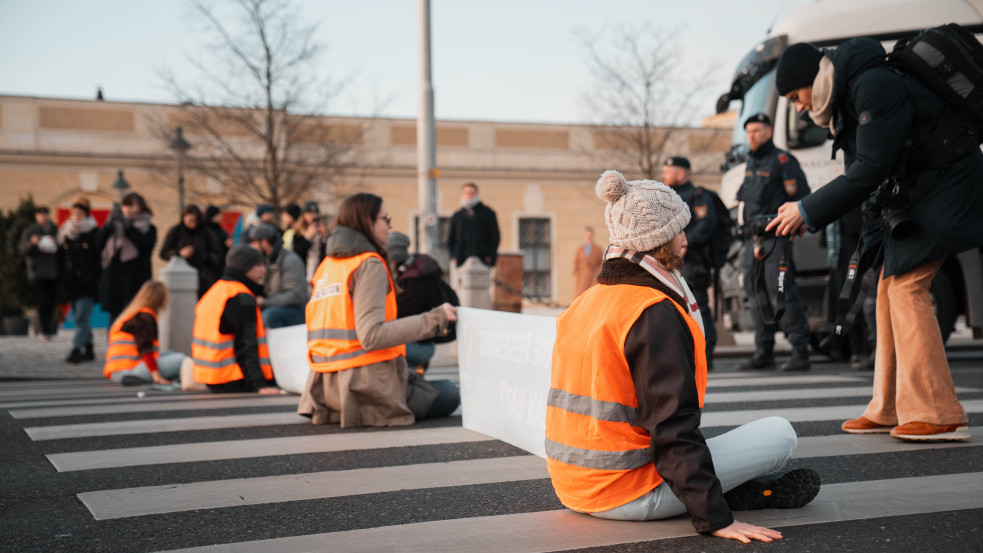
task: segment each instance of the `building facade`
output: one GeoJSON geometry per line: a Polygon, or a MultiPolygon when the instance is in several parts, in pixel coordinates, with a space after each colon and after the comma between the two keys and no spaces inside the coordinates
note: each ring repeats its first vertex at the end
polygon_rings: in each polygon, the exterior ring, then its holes
{"type": "MultiPolygon", "coordinates": [[[[639,178],[613,146],[606,131],[592,126],[470,121],[437,121],[438,215],[445,222],[458,209],[461,184],[476,182],[483,201],[497,212],[502,238],[500,253],[523,253],[526,294],[562,304],[572,301],[572,261],[586,225],[596,229],[598,242],[605,242],[604,205],[594,194],[594,184],[604,169],[620,169],[630,178],[639,178]]],[[[12,209],[26,196],[63,214],[77,196],[86,196],[97,211],[108,211],[120,195],[113,185],[121,169],[132,190],[141,193],[155,213],[153,220],[161,236],[178,221],[177,158],[158,129],[182,123],[182,107],[172,105],[0,96],[0,209],[12,209]]],[[[354,163],[330,186],[314,188],[305,199],[318,200],[324,211],[333,212],[344,193],[367,191],[383,196],[395,228],[417,239],[413,228],[419,212],[416,160],[416,122],[412,119],[316,117],[317,124],[358,129],[354,163]]],[[[730,142],[729,131],[710,128],[671,129],[664,155],[687,155],[694,164],[694,183],[719,190],[720,177],[717,167],[730,142]]],[[[256,206],[241,203],[235,190],[216,178],[185,170],[189,203],[218,205],[227,210],[246,213],[256,206]]],[[[192,146],[189,157],[208,150],[209,138],[186,127],[184,136],[192,146]]]]}

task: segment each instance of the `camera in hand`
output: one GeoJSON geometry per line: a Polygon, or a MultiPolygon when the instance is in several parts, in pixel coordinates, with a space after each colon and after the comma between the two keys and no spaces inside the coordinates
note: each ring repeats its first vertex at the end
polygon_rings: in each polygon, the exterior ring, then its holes
{"type": "Polygon", "coordinates": [[[767,226],[777,217],[777,214],[764,214],[753,217],[750,222],[746,226],[745,232],[750,235],[762,237],[767,236],[774,236],[774,230],[770,231],[766,231],[767,226]]]}

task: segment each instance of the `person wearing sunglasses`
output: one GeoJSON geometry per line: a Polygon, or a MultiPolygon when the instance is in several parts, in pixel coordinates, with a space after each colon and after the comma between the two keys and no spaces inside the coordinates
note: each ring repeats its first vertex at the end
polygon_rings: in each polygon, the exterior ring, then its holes
{"type": "Polygon", "coordinates": [[[409,370],[405,357],[407,344],[447,334],[450,322],[456,321],[456,309],[448,302],[417,315],[397,320],[396,288],[389,270],[389,255],[385,247],[391,227],[391,219],[380,196],[359,192],[345,199],[339,208],[338,225],[328,238],[325,248],[326,256],[313,275],[313,292],[306,308],[308,360],[311,371],[298,407],[298,414],[311,418],[313,424],[340,423],[341,428],[411,425],[418,419],[450,415],[459,405],[459,392],[453,383],[446,381],[427,381],[409,370]]]}

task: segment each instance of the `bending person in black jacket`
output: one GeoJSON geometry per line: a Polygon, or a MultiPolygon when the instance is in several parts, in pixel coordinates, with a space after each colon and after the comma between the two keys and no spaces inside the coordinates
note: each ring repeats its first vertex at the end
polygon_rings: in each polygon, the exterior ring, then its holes
{"type": "Polygon", "coordinates": [[[608,202],[605,215],[611,238],[596,285],[578,297],[558,319],[546,420],[547,467],[557,496],[566,507],[600,518],[620,520],[658,520],[688,512],[697,531],[748,543],[752,539],[771,541],[782,537],[777,531],[736,521],[730,510],[801,507],[811,501],[819,491],[819,474],[809,469],[783,470],[796,446],[796,435],[788,421],[774,416],[750,423],[706,441],[699,430],[707,377],[705,346],[699,307],[679,270],[687,242],[683,230],[690,219],[689,207],[671,188],[653,181],[626,181],[618,171],[606,171],[597,184],[597,195],[608,202]]]}
{"type": "MultiPolygon", "coordinates": [[[[887,214],[889,204],[907,210],[916,227],[908,236],[893,232],[886,220],[883,232],[883,266],[877,292],[875,373],[873,397],[862,416],[843,422],[843,431],[856,434],[885,433],[903,441],[968,440],[967,415],[957,399],[930,293],[930,284],[948,256],[983,245],[983,153],[977,148],[976,132],[933,134],[954,122],[956,127],[967,124],[954,109],[917,80],[884,66],[885,50],[874,38],[856,38],[843,43],[834,51],[817,49],[808,43],[793,44],[781,56],[776,71],[776,87],[800,111],[809,110],[813,121],[834,133],[834,150],[844,149],[845,173],[799,201],[784,204],[769,227],[783,236],[821,228],[863,204],[866,212],[887,214]],[[927,155],[947,144],[958,144],[966,139],[968,152],[960,156],[927,155]]],[[[867,240],[866,249],[881,240],[867,240]]]]}

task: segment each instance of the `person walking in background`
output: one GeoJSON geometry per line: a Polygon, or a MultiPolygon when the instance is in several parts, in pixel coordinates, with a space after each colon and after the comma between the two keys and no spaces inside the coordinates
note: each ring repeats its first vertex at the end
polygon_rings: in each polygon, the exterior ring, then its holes
{"type": "Polygon", "coordinates": [[[373,194],[359,193],[345,199],[340,206],[338,224],[327,242],[327,256],[314,274],[314,292],[306,310],[308,337],[308,361],[312,371],[305,386],[297,413],[311,418],[313,424],[340,423],[342,428],[369,426],[403,426],[413,424],[416,419],[447,416],[459,406],[460,396],[456,386],[448,381],[427,381],[407,368],[405,344],[447,334],[450,322],[456,321],[456,310],[448,302],[421,314],[397,320],[396,289],[389,270],[389,261],[386,249],[391,220],[381,198],[373,194]]]}
{"type": "Polygon", "coordinates": [[[27,274],[32,286],[37,304],[39,323],[38,336],[41,341],[49,341],[57,331],[57,322],[54,314],[57,297],[60,273],[59,251],[56,238],[59,229],[51,222],[48,207],[40,206],[35,211],[35,221],[23,230],[19,242],[19,251],[26,261],[27,274]]]}
{"type": "Polygon", "coordinates": [[[301,207],[294,203],[291,203],[286,206],[281,213],[280,220],[280,231],[282,232],[283,248],[287,251],[294,251],[294,236],[296,232],[295,224],[301,219],[301,207]]]}
{"type": "Polygon", "coordinates": [[[166,235],[161,247],[160,254],[161,259],[168,261],[175,255],[182,257],[193,267],[198,271],[198,297],[202,296],[220,276],[220,269],[222,264],[221,251],[222,246],[217,242],[214,235],[203,223],[203,216],[199,208],[193,204],[187,206],[182,213],[180,222],[170,229],[166,235]]]}
{"type": "Polygon", "coordinates": [[[275,383],[266,342],[266,330],[255,298],[263,292],[262,283],[267,271],[262,254],[249,246],[237,245],[230,249],[225,261],[225,270],[221,278],[199,300],[195,309],[192,348],[194,382],[205,384],[212,393],[233,393],[256,392],[260,394],[279,394],[280,390],[275,383]]]}
{"type": "MultiPolygon", "coordinates": [[[[407,251],[411,241],[408,236],[399,232],[390,232],[386,247],[392,263],[391,274],[395,275],[396,285],[397,317],[401,319],[429,311],[447,302],[456,307],[460,304],[456,294],[442,279],[442,270],[438,262],[432,257],[424,253],[411,254],[407,251]]],[[[406,343],[406,359],[409,366],[420,375],[424,374],[435,352],[436,342],[434,338],[406,343]]],[[[454,340],[453,331],[446,336],[438,337],[442,343],[454,340]]]]}
{"type": "Polygon", "coordinates": [[[684,230],[688,244],[684,257],[682,272],[699,305],[705,333],[708,371],[713,369],[713,355],[717,338],[717,334],[708,289],[713,282],[713,272],[716,268],[715,263],[714,240],[721,218],[729,215],[719,213],[716,206],[715,193],[702,187],[694,186],[690,180],[691,166],[688,158],[676,156],[667,158],[663,165],[662,176],[663,183],[672,188],[690,208],[691,219],[684,230]]]}
{"type": "Polygon", "coordinates": [[[486,266],[491,267],[495,266],[500,240],[500,233],[495,212],[481,201],[476,183],[467,183],[462,186],[461,207],[453,216],[451,220],[448,240],[451,259],[459,268],[470,256],[475,256],[486,266]]]}
{"type": "Polygon", "coordinates": [[[594,240],[594,229],[588,225],[584,230],[584,243],[578,249],[575,255],[573,265],[574,287],[573,297],[574,299],[596,283],[596,278],[603,261],[603,250],[594,240]]]}
{"type": "Polygon", "coordinates": [[[276,229],[265,223],[249,229],[247,236],[249,244],[263,255],[267,270],[264,285],[264,294],[256,297],[256,301],[261,309],[264,323],[268,329],[304,324],[304,308],[309,297],[303,261],[294,253],[283,249],[281,241],[277,239],[276,229]]]}
{"type": "Polygon", "coordinates": [[[234,244],[234,240],[225,230],[222,226],[222,213],[220,209],[212,204],[206,207],[204,219],[205,221],[205,226],[212,234],[216,241],[220,246],[220,261],[219,274],[221,274],[221,269],[224,268],[224,258],[228,251],[234,244]]]}
{"type": "Polygon", "coordinates": [[[90,203],[85,197],[79,197],[71,206],[69,218],[59,227],[57,241],[62,253],[62,288],[73,313],[76,327],[72,349],[65,361],[74,364],[85,361],[94,361],[93,338],[90,321],[98,293],[101,268],[100,261],[100,252],[97,246],[98,225],[90,213],[90,203]]]}
{"type": "Polygon", "coordinates": [[[123,197],[119,206],[114,208],[109,220],[100,230],[97,240],[101,253],[101,304],[103,309],[108,312],[111,324],[125,307],[133,298],[144,283],[152,278],[151,255],[157,240],[157,229],[150,221],[152,214],[143,197],[134,191],[123,197]]]}
{"type": "Polygon", "coordinates": [[[110,328],[109,341],[104,368],[104,376],[119,384],[126,386],[146,384],[168,384],[180,375],[180,366],[186,356],[178,352],[159,352],[158,335],[158,318],[160,313],[167,305],[169,298],[166,286],[160,281],[152,280],[144,283],[130,303],[124,308],[110,328]]]}

